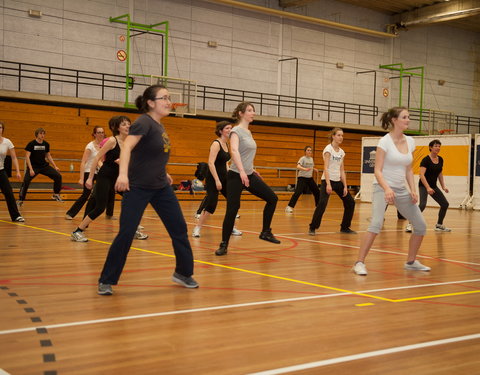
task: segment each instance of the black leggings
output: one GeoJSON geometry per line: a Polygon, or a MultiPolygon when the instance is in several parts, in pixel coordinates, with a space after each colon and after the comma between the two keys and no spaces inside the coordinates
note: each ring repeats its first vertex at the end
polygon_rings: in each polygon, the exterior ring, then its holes
{"type": "MultiPolygon", "coordinates": [[[[350,227],[354,212],[355,204],[354,200],[348,191],[346,195],[347,196],[343,196],[344,188],[343,182],[339,181],[330,181],[332,189],[343,201],[344,211],[343,217],[341,225],[341,229],[344,230],[350,227]]],[[[322,179],[320,190],[320,198],[319,203],[316,208],[313,215],[312,220],[310,224],[310,229],[318,229],[320,226],[322,218],[329,200],[330,195],[326,191],[326,181],[322,179]]]]}
{"type": "MultiPolygon", "coordinates": [[[[437,224],[442,225],[448,208],[449,207],[449,203],[441,191],[439,187],[435,186],[431,188],[435,191],[431,196],[440,206],[440,211],[439,209],[437,224]]],[[[419,197],[420,195],[419,203],[419,207],[422,213],[426,206],[428,194],[427,190],[423,184],[419,186],[419,197]]]]}
{"type": "Polygon", "coordinates": [[[240,206],[240,201],[242,190],[245,189],[254,195],[262,199],[266,202],[263,213],[263,225],[262,232],[270,230],[271,224],[276,207],[278,199],[277,195],[273,191],[264,181],[255,174],[248,175],[249,183],[249,187],[245,187],[242,183],[240,176],[240,174],[230,170],[227,174],[227,207],[222,229],[222,241],[227,244],[234,226],[236,216],[240,206]]]}
{"type": "Polygon", "coordinates": [[[288,206],[294,208],[299,198],[307,185],[314,196],[315,200],[315,206],[317,206],[319,201],[320,191],[316,183],[312,177],[308,178],[309,177],[298,177],[294,193],[289,201],[288,206]]]}
{"type": "Polygon", "coordinates": [[[13,221],[20,216],[21,216],[19,212],[17,207],[12,189],[5,169],[1,169],[0,172],[0,188],[4,196],[11,219],[13,221]]]}
{"type": "Polygon", "coordinates": [[[92,220],[94,220],[104,212],[110,199],[111,192],[114,188],[116,178],[110,178],[106,176],[97,176],[97,181],[94,187],[87,204],[85,211],[86,215],[92,220]]]}
{"type": "Polygon", "coordinates": [[[207,177],[206,182],[206,192],[207,192],[206,196],[202,202],[201,207],[203,206],[201,213],[203,209],[211,214],[214,214],[218,203],[218,197],[220,192],[227,199],[226,190],[226,186],[227,182],[226,179],[226,175],[221,181],[222,185],[222,189],[219,191],[216,186],[215,180],[211,176],[211,178],[207,177]]]}
{"type": "Polygon", "coordinates": [[[33,177],[30,174],[30,170],[28,167],[25,173],[24,178],[19,194],[19,198],[22,202],[25,200],[30,183],[37,175],[41,174],[46,176],[50,178],[54,181],[54,190],[53,188],[55,194],[59,194],[61,190],[62,184],[62,177],[60,173],[50,165],[34,170],[35,173],[33,177]]]}

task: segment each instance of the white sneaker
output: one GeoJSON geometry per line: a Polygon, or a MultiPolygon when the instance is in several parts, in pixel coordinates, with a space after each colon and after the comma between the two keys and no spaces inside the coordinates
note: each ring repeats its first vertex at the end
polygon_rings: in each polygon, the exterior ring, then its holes
{"type": "Polygon", "coordinates": [[[293,213],[293,208],[289,206],[286,206],[285,211],[285,213],[293,213]]]}
{"type": "Polygon", "coordinates": [[[85,236],[83,232],[79,231],[75,232],[72,232],[71,236],[71,240],[77,242],[87,242],[88,240],[85,236]]]}
{"type": "Polygon", "coordinates": [[[236,219],[239,219],[240,217],[240,215],[238,213],[236,216],[236,219]]]}
{"type": "Polygon", "coordinates": [[[409,225],[408,223],[405,229],[405,232],[411,233],[413,231],[413,227],[412,224],[409,223],[409,225]]]}
{"type": "Polygon", "coordinates": [[[148,235],[141,232],[137,230],[135,233],[135,237],[134,238],[138,240],[145,240],[149,237],[148,235]]]}
{"type": "Polygon", "coordinates": [[[445,225],[436,224],[435,229],[435,231],[447,232],[451,232],[451,229],[446,227],[445,226],[445,225]]]}
{"type": "Polygon", "coordinates": [[[432,269],[429,267],[424,265],[417,260],[415,260],[414,263],[410,264],[406,263],[405,262],[404,269],[409,270],[425,271],[429,271],[432,269]]]}
{"type": "Polygon", "coordinates": [[[357,262],[353,267],[352,269],[354,273],[358,275],[365,276],[367,275],[367,270],[365,264],[362,262],[357,262]]]}
{"type": "Polygon", "coordinates": [[[61,196],[59,195],[61,194],[52,194],[52,199],[58,202],[63,202],[63,200],[61,196]]]}
{"type": "Polygon", "coordinates": [[[192,237],[199,238],[200,236],[201,227],[197,226],[195,226],[192,233],[192,237]]]}
{"type": "Polygon", "coordinates": [[[231,235],[236,236],[242,236],[243,233],[236,228],[234,227],[232,231],[231,235]]]}
{"type": "Polygon", "coordinates": [[[22,216],[18,216],[17,218],[12,221],[16,222],[25,222],[25,220],[22,216]]]}
{"type": "Polygon", "coordinates": [[[195,213],[194,216],[194,218],[198,220],[199,219],[201,214],[195,213]]]}
{"type": "Polygon", "coordinates": [[[66,214],[65,217],[66,220],[73,220],[73,217],[68,214],[66,214]]]}

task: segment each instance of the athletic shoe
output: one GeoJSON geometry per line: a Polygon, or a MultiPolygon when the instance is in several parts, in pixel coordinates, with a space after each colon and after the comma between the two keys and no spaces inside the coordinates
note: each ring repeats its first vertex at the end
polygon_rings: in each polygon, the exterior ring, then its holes
{"type": "Polygon", "coordinates": [[[77,232],[72,232],[71,236],[71,240],[77,242],[87,242],[88,240],[85,236],[83,232],[81,231],[75,231],[77,232]]]}
{"type": "Polygon", "coordinates": [[[52,197],[52,199],[58,202],[63,202],[63,200],[60,195],[61,194],[53,194],[52,197]]]}
{"type": "Polygon", "coordinates": [[[198,238],[200,237],[200,233],[201,227],[197,226],[195,226],[192,233],[192,237],[198,238]]]}
{"type": "Polygon", "coordinates": [[[17,200],[16,202],[17,206],[19,209],[23,206],[23,202],[25,201],[21,200],[17,200]]]}
{"type": "Polygon", "coordinates": [[[239,219],[240,217],[240,215],[238,213],[236,216],[236,219],[239,219]]]}
{"type": "Polygon", "coordinates": [[[73,220],[73,217],[71,215],[67,214],[65,216],[66,221],[67,220],[73,220]]]}
{"type": "Polygon", "coordinates": [[[113,293],[112,287],[110,284],[106,284],[100,283],[98,285],[97,294],[102,295],[112,295],[113,293]]]}
{"type": "Polygon", "coordinates": [[[362,262],[357,262],[353,267],[352,269],[354,273],[358,275],[365,276],[367,275],[367,270],[365,264],[362,262]]]}
{"type": "Polygon", "coordinates": [[[349,228],[344,228],[346,229],[341,229],[340,232],[346,234],[357,234],[357,232],[352,230],[349,228]]]}
{"type": "Polygon", "coordinates": [[[416,260],[411,264],[405,263],[404,268],[404,269],[409,270],[426,271],[430,271],[431,269],[431,268],[422,264],[417,260],[416,260]]]}
{"type": "Polygon", "coordinates": [[[200,218],[201,214],[195,213],[194,216],[194,218],[198,220],[200,218]]]}
{"type": "Polygon", "coordinates": [[[315,229],[309,228],[308,233],[310,236],[315,236],[315,229]]]}
{"type": "Polygon", "coordinates": [[[219,246],[219,248],[215,251],[215,255],[220,256],[226,255],[228,251],[228,244],[226,242],[222,241],[219,246]]]}
{"type": "Polygon", "coordinates": [[[410,233],[413,231],[413,227],[412,224],[409,223],[409,225],[408,223],[405,229],[405,232],[410,233]]]}
{"type": "Polygon", "coordinates": [[[16,222],[25,222],[25,220],[22,216],[18,216],[17,218],[12,221],[16,222]]]}
{"type": "Polygon", "coordinates": [[[117,220],[117,217],[116,217],[112,215],[105,215],[106,218],[110,220],[117,220]]]}
{"type": "Polygon", "coordinates": [[[269,230],[261,232],[259,236],[260,239],[277,244],[280,244],[281,242],[282,241],[278,240],[272,233],[270,228],[269,230]]]}
{"type": "Polygon", "coordinates": [[[137,228],[137,230],[141,231],[142,230],[146,228],[142,225],[138,225],[137,228]]]}
{"type": "Polygon", "coordinates": [[[446,232],[451,232],[451,229],[446,227],[445,226],[445,225],[436,224],[435,229],[435,231],[446,232]]]}
{"type": "Polygon", "coordinates": [[[236,228],[234,227],[232,231],[231,235],[236,236],[242,236],[243,233],[236,228]]]}
{"type": "Polygon", "coordinates": [[[137,230],[135,233],[135,237],[134,238],[138,240],[145,240],[149,237],[148,235],[141,232],[137,230]]]}
{"type": "Polygon", "coordinates": [[[199,285],[191,276],[189,277],[184,276],[176,272],[172,275],[172,281],[181,285],[187,288],[197,288],[200,286],[199,285]]]}
{"type": "Polygon", "coordinates": [[[285,211],[285,213],[293,213],[293,208],[289,206],[286,206],[285,211]]]}

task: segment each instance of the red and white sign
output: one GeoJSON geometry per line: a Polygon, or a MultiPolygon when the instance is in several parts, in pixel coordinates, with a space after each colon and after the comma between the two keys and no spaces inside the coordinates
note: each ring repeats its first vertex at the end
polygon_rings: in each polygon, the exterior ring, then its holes
{"type": "Polygon", "coordinates": [[[117,53],[117,59],[120,61],[125,61],[127,57],[127,53],[123,50],[118,50],[117,53]]]}

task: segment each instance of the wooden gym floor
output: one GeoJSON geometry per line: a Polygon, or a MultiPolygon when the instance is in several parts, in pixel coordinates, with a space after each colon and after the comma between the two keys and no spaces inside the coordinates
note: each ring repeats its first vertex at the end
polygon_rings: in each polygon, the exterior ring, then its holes
{"type": "MultiPolygon", "coordinates": [[[[195,276],[201,287],[191,291],[170,282],[174,264],[170,239],[152,209],[148,207],[142,222],[150,238],[144,241],[135,240],[125,270],[113,296],[97,296],[96,291],[97,280],[110,243],[117,231],[118,221],[99,217],[87,231],[88,243],[72,243],[68,237],[80,220],[66,221],[64,215],[71,202],[26,201],[21,212],[27,221],[23,224],[10,223],[4,202],[0,202],[0,374],[255,374],[480,374],[480,212],[449,209],[445,222],[453,230],[450,234],[433,232],[437,208],[427,208],[424,214],[429,228],[421,249],[421,261],[433,268],[430,273],[403,271],[409,236],[403,230],[406,222],[397,220],[394,208],[388,209],[384,228],[367,259],[368,277],[355,276],[351,271],[361,236],[368,226],[370,204],[358,202],[352,227],[359,235],[345,235],[338,232],[342,212],[340,199],[332,197],[320,229],[315,237],[306,234],[314,205],[311,196],[302,196],[293,214],[284,214],[285,201],[279,202],[273,223],[273,231],[283,243],[276,245],[259,240],[263,205],[255,201],[243,202],[237,227],[244,232],[243,237],[232,237],[227,257],[218,257],[213,254],[220,241],[225,204],[221,201],[217,212],[203,229],[201,238],[191,240],[196,261],[195,276]]],[[[194,224],[193,214],[199,202],[187,201],[181,203],[191,232],[194,224]]]]}

